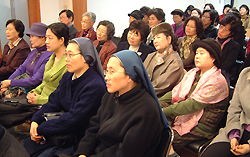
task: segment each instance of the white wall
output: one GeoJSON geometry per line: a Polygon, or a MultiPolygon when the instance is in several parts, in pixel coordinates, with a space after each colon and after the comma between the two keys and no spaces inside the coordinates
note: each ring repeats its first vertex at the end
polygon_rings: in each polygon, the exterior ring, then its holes
{"type": "Polygon", "coordinates": [[[127,1],[121,0],[107,0],[103,1],[99,0],[87,0],[87,10],[95,13],[97,17],[96,24],[95,22],[94,28],[96,29],[98,22],[104,20],[108,20],[114,23],[116,31],[115,36],[118,36],[122,34],[124,29],[128,27],[129,25],[129,20],[128,13],[132,12],[133,10],[138,9],[138,10],[143,6],[147,6],[151,8],[155,7],[156,8],[162,8],[165,13],[166,22],[170,23],[171,24],[173,23],[172,16],[170,13],[175,9],[182,9],[184,12],[188,5],[193,5],[197,8],[203,10],[204,4],[207,3],[212,3],[215,7],[219,14],[221,13],[224,5],[224,0],[194,0],[190,1],[184,0],[164,0],[166,1],[160,0],[125,0],[127,1]]]}
{"type": "Polygon", "coordinates": [[[64,9],[68,9],[73,10],[72,7],[72,0],[40,0],[40,4],[41,18],[41,22],[48,25],[55,22],[59,22],[58,18],[59,16],[59,12],[64,9]]]}

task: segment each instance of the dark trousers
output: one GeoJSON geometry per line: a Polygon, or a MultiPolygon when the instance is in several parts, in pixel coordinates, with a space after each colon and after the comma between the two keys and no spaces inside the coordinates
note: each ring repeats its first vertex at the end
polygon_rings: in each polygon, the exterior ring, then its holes
{"type": "MultiPolygon", "coordinates": [[[[236,155],[235,155],[230,151],[231,147],[230,143],[228,142],[217,142],[219,143],[215,143],[211,145],[202,153],[201,157],[236,157],[236,155]]],[[[245,130],[244,130],[241,140],[238,142],[241,144],[248,144],[248,140],[250,139],[250,132],[249,132],[245,130]]],[[[249,157],[250,155],[250,153],[248,153],[246,154],[239,157],[249,157]]]]}

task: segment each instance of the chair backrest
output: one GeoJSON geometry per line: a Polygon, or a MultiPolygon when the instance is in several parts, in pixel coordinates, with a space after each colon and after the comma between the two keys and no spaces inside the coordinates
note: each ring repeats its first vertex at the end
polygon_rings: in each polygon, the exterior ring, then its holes
{"type": "Polygon", "coordinates": [[[168,154],[170,146],[173,140],[174,136],[174,134],[171,128],[169,126],[168,128],[164,128],[162,132],[162,135],[161,140],[159,144],[156,149],[155,154],[154,156],[157,157],[166,157],[167,153],[168,154]]]}

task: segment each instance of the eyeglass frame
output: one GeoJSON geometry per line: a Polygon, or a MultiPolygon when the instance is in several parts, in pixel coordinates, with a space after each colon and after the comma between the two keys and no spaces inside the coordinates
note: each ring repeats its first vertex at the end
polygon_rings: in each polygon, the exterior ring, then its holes
{"type": "Polygon", "coordinates": [[[83,53],[71,54],[64,53],[63,56],[66,58],[64,59],[68,58],[71,59],[73,57],[77,55],[82,54],[83,53]]]}

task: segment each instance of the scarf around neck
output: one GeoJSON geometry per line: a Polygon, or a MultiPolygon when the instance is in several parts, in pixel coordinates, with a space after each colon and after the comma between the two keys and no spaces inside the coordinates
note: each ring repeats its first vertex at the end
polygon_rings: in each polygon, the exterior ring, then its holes
{"type": "MultiPolygon", "coordinates": [[[[222,74],[221,75],[221,70],[216,67],[217,66],[213,66],[210,70],[206,71],[201,77],[195,89],[188,99],[193,99],[201,103],[212,104],[218,103],[219,102],[225,99],[229,95],[229,91],[228,86],[226,80],[222,74]]],[[[178,85],[173,88],[172,97],[172,104],[173,104],[186,100],[186,97],[190,91],[191,88],[195,78],[196,74],[200,69],[198,68],[193,68],[192,70],[188,71],[185,75],[183,79],[178,85]]],[[[172,128],[178,132],[181,136],[190,132],[191,129],[198,125],[198,122],[202,116],[204,111],[204,109],[201,110],[193,113],[192,113],[185,115],[177,116],[175,119],[174,125],[172,128]]]]}
{"type": "Polygon", "coordinates": [[[181,59],[187,59],[190,55],[190,51],[191,53],[190,49],[190,45],[198,38],[197,35],[194,36],[188,39],[187,36],[183,37],[182,44],[182,46],[180,50],[181,53],[180,54],[181,59]]]}

